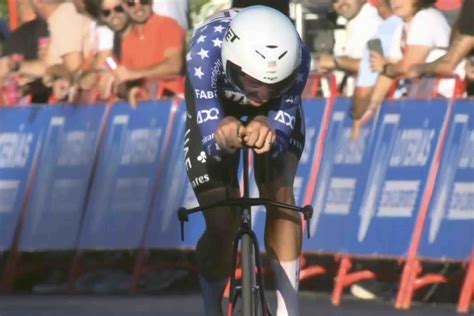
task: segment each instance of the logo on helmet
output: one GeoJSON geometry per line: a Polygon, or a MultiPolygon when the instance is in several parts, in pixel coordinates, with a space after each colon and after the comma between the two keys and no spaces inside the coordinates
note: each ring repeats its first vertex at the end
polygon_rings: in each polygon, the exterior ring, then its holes
{"type": "Polygon", "coordinates": [[[226,41],[230,41],[232,44],[236,39],[239,40],[240,40],[240,37],[236,35],[232,28],[229,28],[228,32],[226,33],[225,38],[226,41]]]}
{"type": "Polygon", "coordinates": [[[275,61],[269,61],[267,65],[269,69],[270,68],[276,68],[277,66],[277,62],[275,61]]]}

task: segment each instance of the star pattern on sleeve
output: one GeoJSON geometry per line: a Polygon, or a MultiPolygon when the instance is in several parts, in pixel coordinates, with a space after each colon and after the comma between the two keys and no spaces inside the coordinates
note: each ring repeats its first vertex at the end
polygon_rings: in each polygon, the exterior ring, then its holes
{"type": "Polygon", "coordinates": [[[206,35],[202,35],[198,38],[197,43],[204,43],[207,36],[206,35]]]}
{"type": "Polygon", "coordinates": [[[212,40],[213,44],[213,47],[222,47],[222,40],[218,39],[220,38],[214,38],[216,39],[212,40]]]}
{"type": "Polygon", "coordinates": [[[206,50],[202,48],[201,49],[197,54],[198,55],[201,57],[201,61],[202,60],[206,58],[209,58],[208,52],[210,51],[208,50],[206,50]]]}
{"type": "Polygon", "coordinates": [[[202,71],[202,67],[194,67],[194,76],[200,78],[198,79],[203,79],[201,78],[205,75],[204,74],[202,71]]]}
{"type": "Polygon", "coordinates": [[[214,32],[222,33],[222,32],[225,28],[224,26],[220,25],[214,27],[214,32]]]}

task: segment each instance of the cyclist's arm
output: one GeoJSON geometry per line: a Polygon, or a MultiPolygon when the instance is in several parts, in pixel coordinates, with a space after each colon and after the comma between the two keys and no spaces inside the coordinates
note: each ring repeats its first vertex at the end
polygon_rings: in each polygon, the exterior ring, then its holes
{"type": "Polygon", "coordinates": [[[276,133],[276,140],[272,147],[272,156],[279,156],[286,152],[288,146],[289,138],[295,127],[295,121],[298,113],[301,107],[301,96],[305,86],[309,72],[310,66],[310,56],[307,50],[303,47],[302,60],[299,73],[295,83],[285,95],[284,94],[276,108],[269,111],[268,116],[271,125],[274,129],[276,133]]]}
{"type": "Polygon", "coordinates": [[[214,133],[221,120],[224,118],[222,105],[217,93],[217,80],[222,74],[222,68],[220,60],[220,49],[213,49],[212,45],[204,45],[194,45],[188,54],[186,68],[187,73],[186,80],[186,102],[194,104],[188,104],[188,108],[194,108],[196,113],[187,113],[193,116],[188,119],[195,120],[200,132],[202,142],[208,156],[219,157],[220,151],[214,137],[214,133]],[[207,57],[201,57],[206,55],[202,53],[201,49],[207,50],[207,57]],[[201,51],[201,55],[197,54],[201,51]]]}

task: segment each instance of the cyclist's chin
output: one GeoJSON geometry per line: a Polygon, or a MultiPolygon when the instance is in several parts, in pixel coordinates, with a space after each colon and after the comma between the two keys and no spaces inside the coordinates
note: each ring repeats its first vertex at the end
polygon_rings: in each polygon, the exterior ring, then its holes
{"type": "Polygon", "coordinates": [[[249,104],[255,107],[259,107],[263,105],[267,102],[268,102],[268,100],[252,99],[248,99],[249,104]]]}

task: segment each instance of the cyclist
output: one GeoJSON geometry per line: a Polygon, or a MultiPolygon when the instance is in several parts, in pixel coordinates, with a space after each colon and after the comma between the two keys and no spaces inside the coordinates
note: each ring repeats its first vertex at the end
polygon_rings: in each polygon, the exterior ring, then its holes
{"type": "MultiPolygon", "coordinates": [[[[199,203],[204,204],[239,196],[237,169],[239,161],[239,147],[250,146],[256,154],[254,166],[258,188],[262,197],[284,203],[294,204],[293,183],[299,159],[304,148],[305,132],[304,118],[301,106],[301,96],[309,72],[310,56],[290,20],[279,11],[263,6],[252,6],[244,9],[231,9],[216,14],[195,30],[187,57],[187,75],[185,93],[187,108],[187,122],[184,145],[186,169],[199,203]],[[248,118],[245,124],[239,119],[244,116],[248,118]]],[[[198,268],[206,315],[222,315],[221,302],[224,288],[232,266],[232,244],[239,222],[237,210],[229,207],[222,207],[205,212],[206,229],[197,245],[198,268]]],[[[277,290],[277,315],[298,315],[297,297],[302,234],[300,216],[295,213],[275,208],[268,208],[266,218],[265,245],[275,277],[277,290]]]]}

